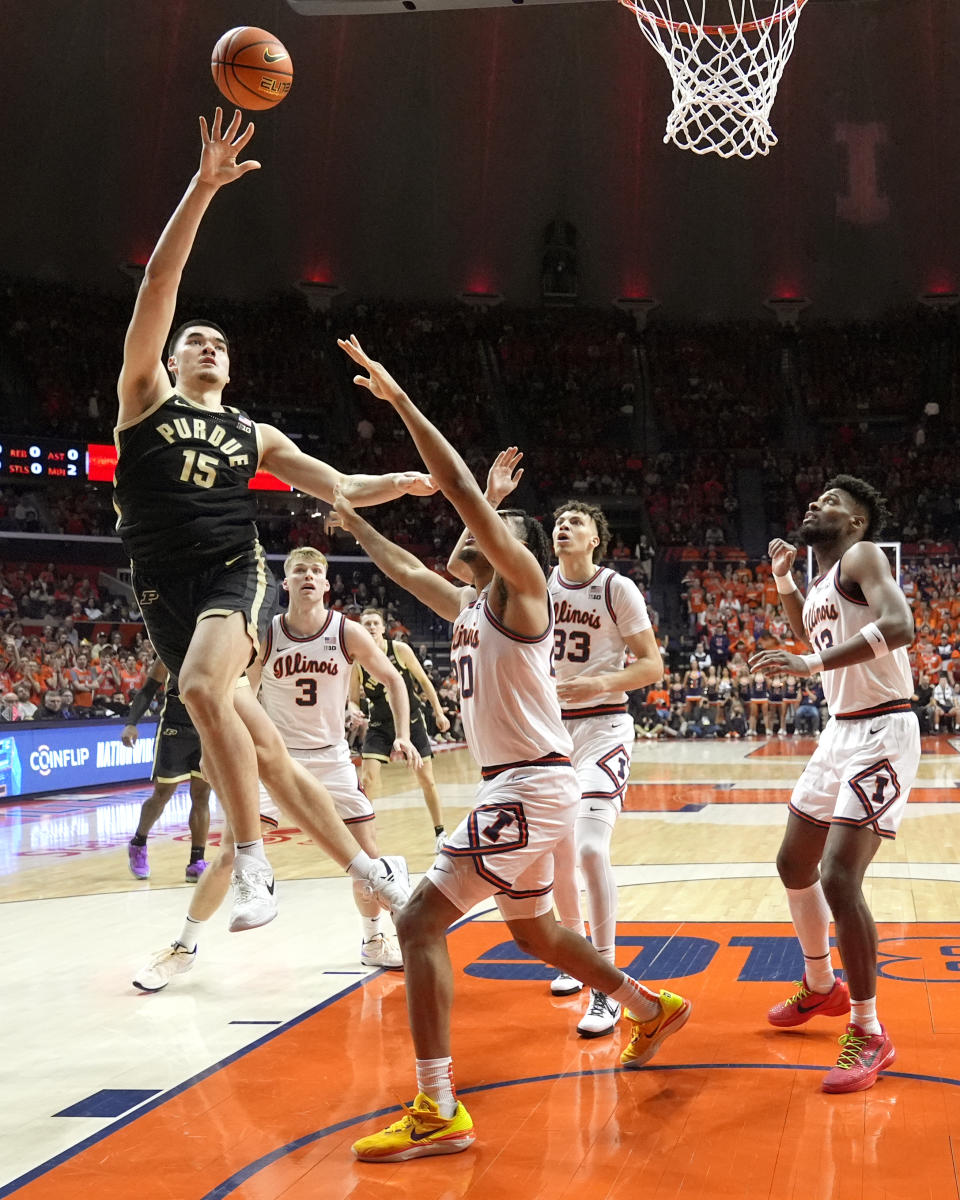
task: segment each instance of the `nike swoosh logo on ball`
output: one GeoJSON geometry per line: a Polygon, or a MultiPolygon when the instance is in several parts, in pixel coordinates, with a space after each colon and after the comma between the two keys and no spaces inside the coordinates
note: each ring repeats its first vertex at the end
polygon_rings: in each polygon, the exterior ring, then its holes
{"type": "Polygon", "coordinates": [[[264,60],[269,63],[272,63],[280,61],[289,57],[286,51],[274,52],[265,48],[264,53],[264,60]]]}

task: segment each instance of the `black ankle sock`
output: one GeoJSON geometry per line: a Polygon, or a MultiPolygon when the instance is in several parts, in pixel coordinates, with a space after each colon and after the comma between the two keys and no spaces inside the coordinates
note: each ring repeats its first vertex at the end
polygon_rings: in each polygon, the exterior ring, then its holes
{"type": "Polygon", "coordinates": [[[444,825],[439,825],[434,827],[435,836],[439,836],[441,834],[445,832],[444,825]]]}
{"type": "Polygon", "coordinates": [[[134,846],[141,847],[146,846],[147,842],[147,836],[143,835],[135,834],[133,838],[131,839],[130,844],[134,846]]]}
{"type": "Polygon", "coordinates": [[[198,847],[194,846],[191,848],[190,863],[192,864],[203,859],[205,850],[205,846],[198,847]]]}

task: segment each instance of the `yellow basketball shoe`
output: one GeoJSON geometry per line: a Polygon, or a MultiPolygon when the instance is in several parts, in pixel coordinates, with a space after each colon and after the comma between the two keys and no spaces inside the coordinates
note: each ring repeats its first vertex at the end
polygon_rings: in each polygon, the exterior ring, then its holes
{"type": "Polygon", "coordinates": [[[619,1061],[624,1068],[633,1069],[643,1066],[655,1056],[664,1040],[679,1030],[688,1020],[692,1007],[689,1001],[680,996],[661,989],[658,997],[661,1011],[658,1015],[644,1022],[627,1009],[626,1016],[634,1024],[630,1040],[619,1061]]]}
{"type": "Polygon", "coordinates": [[[420,1092],[410,1107],[404,1105],[404,1114],[400,1119],[379,1132],[360,1139],[353,1144],[352,1150],[358,1160],[368,1162],[397,1162],[424,1156],[452,1154],[466,1150],[474,1141],[476,1135],[471,1117],[460,1101],[452,1118],[441,1117],[437,1103],[420,1092]]]}

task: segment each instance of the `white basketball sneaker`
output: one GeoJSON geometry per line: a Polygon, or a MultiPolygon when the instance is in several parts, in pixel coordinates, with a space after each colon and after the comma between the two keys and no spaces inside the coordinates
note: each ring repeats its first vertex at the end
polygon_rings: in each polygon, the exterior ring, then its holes
{"type": "Polygon", "coordinates": [[[401,856],[383,856],[375,861],[367,877],[367,883],[372,893],[376,896],[382,907],[394,914],[403,908],[410,896],[411,888],[406,860],[401,856]]]}
{"type": "Polygon", "coordinates": [[[561,970],[551,982],[550,986],[551,994],[559,996],[565,996],[574,994],[582,990],[583,983],[561,970]]]}
{"type": "Polygon", "coordinates": [[[275,895],[275,878],[272,870],[268,864],[250,855],[237,855],[231,881],[234,894],[234,900],[228,927],[231,932],[242,931],[262,926],[276,918],[278,911],[275,895]]]}
{"type": "Polygon", "coordinates": [[[382,933],[378,933],[372,938],[362,943],[360,955],[360,961],[363,966],[376,969],[397,970],[403,970],[403,960],[401,950],[396,938],[386,936],[382,933]]]}
{"type": "Polygon", "coordinates": [[[581,1037],[588,1038],[599,1037],[612,1032],[615,1028],[621,1016],[621,1005],[602,992],[591,989],[589,1004],[577,1027],[577,1031],[581,1037]]]}
{"type": "Polygon", "coordinates": [[[196,947],[192,952],[176,942],[154,955],[148,964],[141,970],[133,981],[133,986],[145,992],[156,992],[165,988],[173,977],[190,971],[195,964],[197,954],[196,947]]]}

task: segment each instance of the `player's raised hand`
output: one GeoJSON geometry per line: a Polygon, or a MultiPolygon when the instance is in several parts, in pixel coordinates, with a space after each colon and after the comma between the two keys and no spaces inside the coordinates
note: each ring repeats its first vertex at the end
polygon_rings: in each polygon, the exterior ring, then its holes
{"type": "Polygon", "coordinates": [[[775,576],[786,576],[792,569],[797,553],[797,548],[782,539],[776,537],[768,544],[768,554],[771,560],[772,571],[775,576]]]}
{"type": "Polygon", "coordinates": [[[242,134],[238,134],[242,118],[241,110],[237,109],[226,131],[222,130],[223,110],[217,106],[211,128],[203,115],[199,117],[202,141],[202,148],[199,172],[199,177],[202,182],[218,188],[232,182],[250,171],[259,169],[261,165],[256,159],[238,163],[236,158],[246,147],[254,133],[254,124],[250,122],[242,134]]]}
{"type": "Polygon", "coordinates": [[[325,520],[326,531],[341,528],[350,533],[352,522],[358,515],[339,484],[334,489],[332,506],[325,520]]]}
{"type": "Polygon", "coordinates": [[[404,761],[410,769],[417,770],[423,765],[421,756],[411,741],[399,737],[394,740],[392,748],[391,759],[395,761],[404,761]]]}
{"type": "Polygon", "coordinates": [[[496,507],[517,488],[522,478],[523,468],[517,468],[524,454],[515,446],[511,446],[499,453],[489,469],[485,494],[488,501],[496,507]]]}
{"type": "Polygon", "coordinates": [[[351,335],[349,340],[338,339],[338,344],[358,366],[367,372],[367,376],[360,375],[354,376],[354,383],[369,390],[373,395],[394,405],[407,396],[383,365],[369,357],[363,349],[355,335],[351,335]]]}

